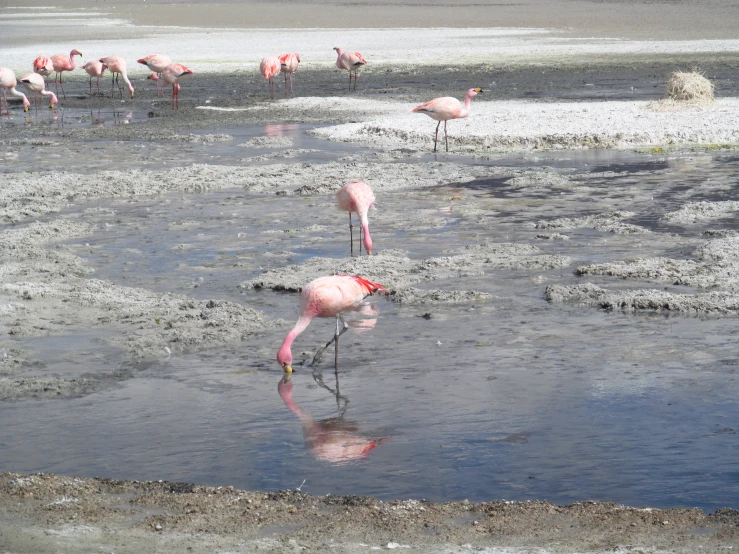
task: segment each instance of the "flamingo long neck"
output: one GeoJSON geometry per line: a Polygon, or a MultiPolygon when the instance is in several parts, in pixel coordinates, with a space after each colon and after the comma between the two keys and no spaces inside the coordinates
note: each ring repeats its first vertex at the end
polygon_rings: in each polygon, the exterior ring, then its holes
{"type": "Polygon", "coordinates": [[[292,330],[288,333],[283,342],[283,343],[278,352],[278,361],[286,359],[292,361],[291,346],[296,337],[304,331],[312,320],[312,317],[301,315],[292,330]]]}
{"type": "Polygon", "coordinates": [[[461,118],[466,117],[469,115],[471,108],[471,102],[472,96],[468,93],[465,98],[463,109],[461,110],[460,115],[461,118]]]}
{"type": "Polygon", "coordinates": [[[76,62],[75,57],[73,53],[70,53],[69,60],[70,58],[70,62],[71,70],[74,70],[76,67],[76,62]]]}
{"type": "Polygon", "coordinates": [[[43,96],[50,96],[51,98],[50,100],[51,104],[57,104],[58,100],[54,92],[45,90],[43,90],[39,93],[43,96]]]}
{"type": "Polygon", "coordinates": [[[369,254],[372,250],[372,241],[369,229],[368,219],[367,214],[367,210],[365,210],[359,214],[361,227],[363,231],[363,235],[364,245],[369,254]]]}
{"type": "Polygon", "coordinates": [[[30,105],[30,103],[27,98],[26,95],[16,89],[16,88],[15,84],[14,86],[8,88],[8,92],[12,95],[17,97],[21,97],[23,102],[23,105],[26,106],[30,105]]]}
{"type": "Polygon", "coordinates": [[[134,95],[134,89],[129,79],[128,78],[125,70],[120,71],[121,76],[126,84],[130,93],[133,98],[134,95]]]}

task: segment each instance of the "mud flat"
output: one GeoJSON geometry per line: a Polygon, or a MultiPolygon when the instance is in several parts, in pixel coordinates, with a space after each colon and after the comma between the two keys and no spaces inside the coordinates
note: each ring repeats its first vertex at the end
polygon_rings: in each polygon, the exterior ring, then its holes
{"type": "Polygon", "coordinates": [[[108,479],[85,479],[43,474],[0,473],[0,539],[6,552],[54,551],[59,553],[89,551],[138,552],[155,548],[157,552],[334,552],[351,553],[394,550],[440,554],[470,552],[497,554],[582,552],[588,554],[615,552],[622,554],[720,552],[739,546],[738,511],[727,509],[708,515],[698,509],[670,509],[632,508],[612,503],[584,502],[563,507],[540,501],[518,502],[499,501],[480,503],[467,501],[441,504],[419,500],[380,501],[369,497],[313,496],[293,490],[265,494],[226,487],[195,486],[183,483],[120,481],[108,479]]]}

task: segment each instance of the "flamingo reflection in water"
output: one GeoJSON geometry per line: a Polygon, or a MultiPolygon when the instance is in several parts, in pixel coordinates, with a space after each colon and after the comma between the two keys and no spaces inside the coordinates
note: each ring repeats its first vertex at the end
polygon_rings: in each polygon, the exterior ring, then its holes
{"type": "Polygon", "coordinates": [[[357,433],[358,428],[357,423],[344,419],[344,415],[348,401],[345,397],[339,394],[338,383],[335,391],[324,385],[321,376],[313,375],[319,384],[336,395],[339,410],[338,417],[321,420],[316,420],[296,404],[292,398],[293,390],[292,374],[286,373],[278,384],[278,392],[285,404],[300,420],[302,424],[305,443],[309,452],[318,460],[333,463],[344,463],[363,458],[379,445],[387,441],[391,437],[374,438],[366,437],[357,433]],[[341,404],[343,400],[343,409],[341,404]]]}

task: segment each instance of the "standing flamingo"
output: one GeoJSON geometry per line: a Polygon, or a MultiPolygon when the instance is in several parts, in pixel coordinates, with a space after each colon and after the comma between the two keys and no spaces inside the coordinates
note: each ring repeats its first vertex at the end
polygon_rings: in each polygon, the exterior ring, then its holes
{"type": "MultiPolygon", "coordinates": [[[[10,92],[11,94],[22,98],[25,113],[29,111],[30,102],[24,94],[16,90],[17,81],[14,73],[10,68],[4,67],[0,67],[0,86],[3,90],[3,95],[5,102],[7,116],[11,114],[10,113],[7,98],[7,92],[10,92]]],[[[2,105],[0,102],[0,115],[2,112],[2,105]]]]}
{"type": "Polygon", "coordinates": [[[375,197],[371,188],[366,183],[356,180],[348,183],[343,186],[337,191],[336,195],[338,202],[338,206],[340,210],[349,212],[350,241],[351,246],[350,251],[353,257],[353,235],[352,212],[355,212],[359,218],[361,227],[359,253],[361,255],[362,238],[368,255],[372,256],[372,240],[369,232],[367,211],[375,204],[375,197]]]}
{"type": "Polygon", "coordinates": [[[82,53],[75,49],[70,52],[69,57],[63,54],[58,54],[51,57],[51,61],[53,69],[56,73],[55,78],[55,83],[56,93],[58,94],[57,78],[62,88],[62,93],[66,99],[66,95],[63,86],[62,71],[73,71],[76,67],[76,61],[74,57],[76,55],[82,56],[82,53]]]}
{"type": "Polygon", "coordinates": [[[103,74],[106,66],[100,61],[91,61],[84,64],[83,68],[90,77],[89,84],[90,96],[92,96],[92,89],[91,84],[93,76],[97,78],[97,82],[98,94],[102,95],[100,88],[100,78],[103,74]]]}
{"type": "Polygon", "coordinates": [[[290,88],[290,93],[293,94],[292,74],[298,69],[298,64],[301,62],[299,53],[290,53],[281,55],[278,57],[280,64],[280,71],[285,75],[285,93],[287,96],[287,90],[288,78],[289,76],[290,88]]]}
{"type": "Polygon", "coordinates": [[[292,398],[293,386],[290,372],[283,376],[278,385],[278,392],[288,409],[298,417],[302,424],[305,444],[309,452],[318,460],[333,463],[344,463],[366,457],[374,448],[387,441],[390,437],[374,438],[365,437],[356,433],[357,427],[355,423],[343,419],[343,412],[339,417],[318,421],[299,407],[292,398]]]}
{"type": "MultiPolygon", "coordinates": [[[[159,54],[153,54],[137,60],[141,64],[145,65],[161,79],[162,73],[168,65],[172,64],[172,60],[168,56],[159,54]]],[[[163,87],[159,81],[159,79],[155,79],[157,87],[157,96],[164,96],[163,87]]]]}
{"type": "Polygon", "coordinates": [[[348,328],[342,317],[344,313],[357,309],[366,297],[377,292],[383,292],[387,294],[387,290],[381,285],[357,276],[341,274],[337,275],[320,277],[310,282],[302,291],[300,295],[300,316],[292,330],[286,336],[277,354],[277,361],[286,373],[293,372],[291,346],[295,338],[307,328],[314,317],[336,317],[336,329],[333,339],[316,353],[316,358],[333,342],[335,342],[335,366],[338,371],[338,339],[348,328]],[[339,321],[343,323],[343,329],[339,328],[339,321]]]}
{"type": "MultiPolygon", "coordinates": [[[[181,64],[170,64],[163,69],[162,74],[162,79],[167,83],[172,85],[172,110],[179,109],[179,99],[178,99],[180,88],[179,80],[185,77],[193,74],[193,72],[185,66],[181,64]]],[[[147,78],[158,81],[156,74],[152,74],[147,78]]]]}
{"type": "Polygon", "coordinates": [[[260,66],[260,71],[262,74],[264,79],[269,82],[271,97],[274,100],[274,77],[280,72],[281,68],[280,59],[276,56],[269,56],[262,59],[260,66]]]}
{"type": "Polygon", "coordinates": [[[455,97],[440,97],[415,107],[411,112],[424,113],[433,119],[438,121],[434,142],[434,153],[436,151],[438,140],[438,133],[440,124],[443,120],[445,124],[444,130],[446,146],[447,153],[448,151],[447,121],[451,119],[465,118],[469,115],[471,107],[471,99],[483,91],[481,87],[468,89],[466,96],[464,106],[455,97]]]}
{"type": "Polygon", "coordinates": [[[29,93],[39,94],[50,97],[50,108],[53,109],[59,100],[53,92],[45,90],[45,82],[43,77],[36,73],[30,73],[21,77],[20,81],[29,93]]]}
{"type": "MultiPolygon", "coordinates": [[[[33,71],[38,74],[44,77],[44,80],[51,75],[54,71],[53,65],[51,59],[43,56],[39,56],[34,60],[33,67],[33,71]]],[[[45,87],[48,87],[48,83],[45,81],[45,87]]]]}
{"type": "Polygon", "coordinates": [[[349,71],[349,88],[351,91],[352,72],[354,72],[354,89],[356,92],[356,87],[358,76],[358,72],[359,68],[368,63],[367,62],[360,52],[345,52],[339,47],[332,48],[337,52],[337,59],[336,64],[337,68],[349,71]]]}
{"type": "MultiPolygon", "coordinates": [[[[127,66],[124,58],[116,56],[111,56],[99,59],[103,66],[111,72],[113,80],[112,87],[113,85],[113,91],[115,86],[117,84],[122,97],[122,92],[120,88],[120,84],[118,82],[118,76],[120,75],[126,84],[132,98],[134,98],[134,88],[127,76],[127,66]]],[[[112,92],[111,96],[113,96],[113,92],[112,92]]]]}

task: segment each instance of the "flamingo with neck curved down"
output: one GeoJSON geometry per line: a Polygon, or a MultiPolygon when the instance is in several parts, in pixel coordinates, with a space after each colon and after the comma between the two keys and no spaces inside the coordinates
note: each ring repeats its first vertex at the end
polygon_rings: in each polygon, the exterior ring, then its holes
{"type": "Polygon", "coordinates": [[[325,318],[336,317],[336,328],[334,336],[326,345],[317,352],[314,360],[320,359],[320,355],[331,343],[335,343],[335,367],[338,371],[338,346],[339,338],[348,328],[341,315],[354,310],[360,307],[366,297],[378,292],[388,294],[387,290],[381,285],[370,281],[359,276],[341,274],[337,275],[320,277],[310,282],[302,291],[300,295],[300,315],[295,325],[285,338],[277,354],[277,361],[285,372],[291,373],[293,359],[291,351],[292,342],[305,330],[313,319],[317,317],[325,318]],[[340,330],[339,321],[343,326],[340,330]]]}
{"type": "Polygon", "coordinates": [[[78,55],[81,57],[82,53],[76,49],[73,49],[70,53],[68,57],[63,54],[58,54],[51,57],[51,61],[54,72],[56,72],[55,79],[55,86],[57,95],[58,93],[57,79],[60,86],[61,84],[63,97],[66,98],[66,96],[63,85],[62,72],[67,71],[73,71],[76,67],[76,61],[74,56],[78,55]]]}
{"type": "Polygon", "coordinates": [[[350,244],[350,252],[353,257],[353,235],[352,212],[356,213],[360,220],[361,232],[360,230],[359,253],[361,257],[362,242],[363,242],[368,255],[372,256],[372,241],[369,230],[368,221],[368,210],[374,206],[375,198],[373,191],[367,184],[358,180],[347,183],[337,191],[336,195],[338,202],[338,206],[340,210],[349,212],[350,244]]]}
{"type": "Polygon", "coordinates": [[[154,79],[157,87],[157,96],[164,96],[163,86],[160,80],[162,76],[162,73],[166,67],[173,63],[169,56],[158,54],[152,54],[136,60],[141,64],[145,65],[157,75],[158,79],[154,79]]]}
{"type": "MultiPolygon", "coordinates": [[[[24,94],[16,90],[17,82],[15,74],[10,68],[4,67],[0,67],[0,87],[3,91],[3,97],[5,101],[6,111],[7,115],[11,115],[10,114],[7,98],[8,91],[12,95],[22,98],[25,113],[29,111],[30,103],[24,94]]],[[[0,103],[0,114],[2,114],[2,103],[0,103]]]]}
{"type": "Polygon", "coordinates": [[[36,73],[29,73],[20,78],[20,82],[29,93],[39,94],[42,96],[50,96],[50,103],[49,108],[53,109],[58,102],[57,96],[53,92],[45,90],[45,82],[43,77],[36,73]]]}
{"type": "Polygon", "coordinates": [[[111,98],[113,95],[116,83],[122,98],[122,91],[118,80],[120,76],[126,84],[132,98],[134,98],[134,88],[127,76],[127,65],[124,58],[117,56],[108,56],[110,57],[100,58],[99,62],[103,64],[103,69],[107,68],[112,73],[112,89],[111,98]]]}
{"type": "Polygon", "coordinates": [[[466,96],[464,106],[455,97],[440,97],[415,107],[411,112],[420,113],[424,113],[433,119],[438,121],[434,142],[434,152],[436,152],[438,141],[438,133],[440,124],[443,120],[445,122],[444,131],[447,153],[448,150],[447,121],[452,119],[465,118],[469,115],[471,108],[471,99],[478,94],[483,93],[482,87],[468,89],[466,96]]]}
{"type": "Polygon", "coordinates": [[[50,76],[54,71],[53,65],[51,59],[43,56],[39,56],[34,60],[33,65],[33,71],[38,74],[44,77],[45,83],[45,87],[48,87],[48,82],[46,82],[46,78],[50,76]]]}
{"type": "MultiPolygon", "coordinates": [[[[179,92],[181,87],[179,81],[183,78],[193,74],[192,71],[182,64],[170,64],[164,68],[161,74],[162,80],[168,84],[172,84],[172,110],[179,109],[179,92]]],[[[146,78],[159,82],[159,76],[155,73],[153,73],[146,78]]]]}

